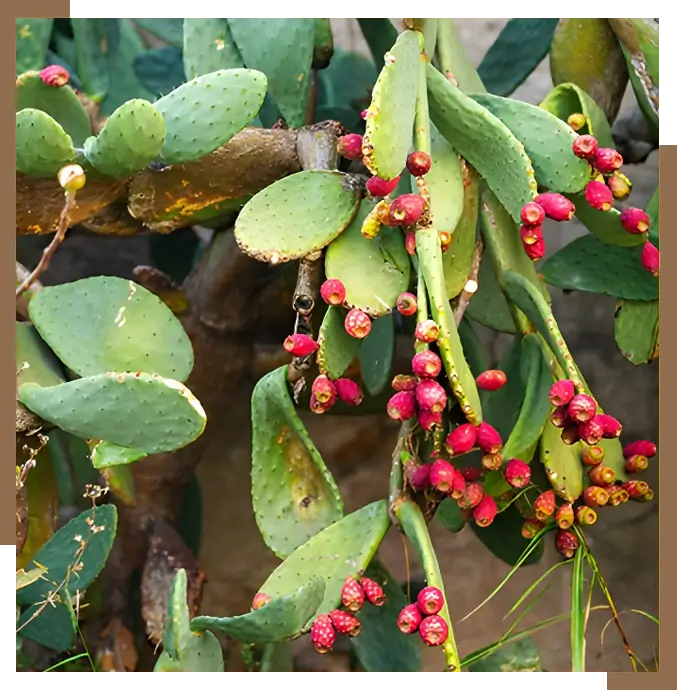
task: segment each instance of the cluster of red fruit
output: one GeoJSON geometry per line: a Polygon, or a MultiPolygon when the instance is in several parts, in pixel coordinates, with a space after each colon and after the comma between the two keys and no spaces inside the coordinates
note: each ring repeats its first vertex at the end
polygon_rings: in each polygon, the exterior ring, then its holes
{"type": "Polygon", "coordinates": [[[381,606],[385,603],[386,597],[380,585],[371,579],[362,577],[359,582],[354,577],[348,577],[344,582],[341,592],[341,600],[343,607],[348,610],[335,609],[326,614],[319,614],[313,623],[310,631],[311,639],[317,652],[323,654],[332,650],[336,637],[337,632],[354,638],[360,633],[361,625],[355,614],[361,609],[366,599],[372,605],[381,606]]]}
{"type": "Polygon", "coordinates": [[[70,77],[68,71],[63,67],[59,65],[50,65],[37,72],[40,78],[46,85],[54,88],[58,88],[64,86],[68,83],[70,77]]]}
{"type": "Polygon", "coordinates": [[[420,637],[427,646],[438,646],[444,644],[448,638],[449,632],[447,622],[438,614],[444,606],[444,598],[442,592],[436,587],[429,586],[420,591],[416,603],[405,606],[399,614],[397,624],[400,631],[405,634],[412,634],[418,630],[420,637]]]}

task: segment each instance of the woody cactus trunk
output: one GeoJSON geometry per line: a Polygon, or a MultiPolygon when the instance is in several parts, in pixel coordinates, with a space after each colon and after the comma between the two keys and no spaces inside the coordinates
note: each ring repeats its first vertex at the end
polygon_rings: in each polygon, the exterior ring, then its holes
{"type": "MultiPolygon", "coordinates": [[[[610,130],[629,80],[650,129],[658,131],[658,28],[654,19],[511,19],[476,71],[467,59],[451,19],[359,19],[375,62],[334,48],[328,19],[17,19],[16,143],[17,233],[55,235],[35,271],[17,265],[17,655],[23,665],[37,664],[36,649],[72,654],[84,629],[100,632],[90,664],[100,670],[135,670],[140,647],[131,634],[140,613],[146,635],[157,648],[155,671],[224,671],[224,649],[239,650],[251,671],[291,670],[289,642],[304,637],[323,655],[345,636],[360,667],[368,671],[417,671],[421,644],[439,648],[440,671],[541,670],[537,651],[526,632],[514,632],[462,659],[457,648],[451,574],[441,573],[427,526],[436,518],[453,533],[471,528],[492,552],[515,567],[538,562],[550,540],[572,569],[571,670],[585,671],[585,601],[596,584],[616,609],[586,537],[600,511],[654,498],[652,488],[638,477],[658,450],[651,440],[624,443],[623,421],[606,414],[568,349],[552,311],[548,285],[618,297],[615,332],[620,351],[638,367],[658,358],[658,189],[644,210],[624,202],[632,190],[610,130]],[[195,529],[186,528],[186,497],[194,495],[193,472],[242,402],[235,393],[252,378],[251,500],[261,539],[281,561],[238,615],[217,618],[199,610],[204,575],[196,562],[195,529]],[[42,288],[40,275],[72,226],[103,234],[149,234],[156,248],[181,229],[208,224],[214,234],[185,279],[140,265],[133,281],[105,275],[42,288]],[[339,489],[298,415],[302,408],[327,416],[383,413],[400,425],[383,499],[346,514],[339,489]],[[395,582],[377,557],[387,531],[398,530],[421,562],[427,582],[418,593],[395,582]],[[540,105],[509,97],[549,52],[555,87],[540,105]],[[546,219],[565,225],[575,216],[589,231],[544,261],[546,219]],[[510,335],[513,339],[498,368],[490,369],[473,323],[510,335]],[[57,530],[52,519],[59,503],[77,515],[57,530]],[[403,362],[395,350],[403,338],[411,350],[403,362]]],[[[199,528],[201,506],[193,502],[187,521],[199,528]]],[[[639,663],[624,637],[631,665],[639,663]]]]}

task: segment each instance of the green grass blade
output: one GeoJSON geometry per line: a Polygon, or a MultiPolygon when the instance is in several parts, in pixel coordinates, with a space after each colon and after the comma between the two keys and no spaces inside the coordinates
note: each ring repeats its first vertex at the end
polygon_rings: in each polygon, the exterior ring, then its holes
{"type": "Polygon", "coordinates": [[[583,603],[584,577],[584,568],[585,548],[578,548],[574,556],[573,565],[571,600],[571,640],[572,672],[585,672],[585,622],[586,618],[583,603]]]}
{"type": "Polygon", "coordinates": [[[558,568],[564,565],[570,564],[570,560],[565,560],[557,563],[551,567],[534,582],[521,596],[504,617],[504,619],[516,611],[531,593],[553,572],[558,568]]]}

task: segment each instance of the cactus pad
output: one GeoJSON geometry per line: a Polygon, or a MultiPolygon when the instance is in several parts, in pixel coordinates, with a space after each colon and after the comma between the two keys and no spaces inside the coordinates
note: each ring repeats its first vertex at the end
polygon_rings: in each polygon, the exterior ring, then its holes
{"type": "Polygon", "coordinates": [[[206,423],[206,416],[200,404],[188,389],[177,381],[143,373],[124,373],[110,372],[44,388],[34,383],[23,384],[19,389],[19,400],[41,418],[51,422],[65,431],[81,438],[95,438],[153,453],[175,450],[188,444],[201,435],[206,423]]]}
{"type": "Polygon", "coordinates": [[[100,470],[117,466],[130,464],[139,460],[147,456],[146,452],[136,449],[122,446],[105,441],[101,441],[96,443],[92,449],[91,455],[91,459],[93,467],[100,470]]]}
{"type": "Polygon", "coordinates": [[[261,378],[252,393],[251,408],[253,429],[252,446],[252,491],[253,507],[258,528],[269,548],[281,558],[286,557],[310,538],[343,517],[343,505],[337,486],[297,414],[288,389],[287,380],[288,366],[283,366],[261,378]]]}
{"type": "Polygon", "coordinates": [[[613,208],[606,212],[592,208],[587,201],[584,193],[567,195],[575,207],[575,216],[589,231],[605,244],[614,245],[621,247],[630,247],[642,245],[645,241],[645,235],[628,233],[620,223],[620,210],[613,208]]]}
{"type": "Polygon", "coordinates": [[[313,577],[297,589],[286,595],[274,596],[270,601],[260,608],[239,616],[221,618],[208,616],[200,616],[192,619],[190,626],[193,631],[214,630],[225,634],[232,638],[245,643],[263,644],[282,641],[298,636],[315,615],[323,601],[325,593],[325,584],[321,578],[313,577]]]}
{"type": "Polygon", "coordinates": [[[317,354],[317,361],[320,372],[326,375],[333,380],[340,378],[349,367],[360,350],[363,341],[352,337],[345,331],[345,324],[346,312],[343,308],[330,305],[326,312],[319,330],[318,340],[319,346],[317,354]]]}
{"type": "Polygon", "coordinates": [[[411,144],[420,71],[420,51],[417,32],[407,30],[400,34],[394,46],[384,57],[385,63],[373,88],[371,104],[368,108],[364,146],[374,149],[363,158],[371,173],[389,181],[398,176],[404,168],[411,144]]]}
{"type": "Polygon", "coordinates": [[[113,178],[124,177],[143,170],[159,156],[165,139],[166,127],[162,115],[147,101],[140,99],[133,99],[120,106],[108,119],[98,136],[89,138],[85,143],[85,154],[88,160],[101,172],[113,178]]]}
{"type": "Polygon", "coordinates": [[[109,89],[111,76],[114,66],[114,61],[120,41],[120,20],[109,18],[79,18],[71,19],[71,23],[75,44],[79,77],[88,96],[96,102],[101,102],[109,89]]]}
{"type": "Polygon", "coordinates": [[[517,100],[486,94],[476,94],[471,97],[501,120],[524,146],[527,154],[532,162],[538,184],[552,191],[562,193],[574,193],[582,191],[591,178],[589,164],[573,154],[572,145],[578,134],[564,122],[554,115],[539,107],[517,100]]]}
{"type": "Polygon", "coordinates": [[[617,307],[614,316],[614,335],[616,344],[625,358],[635,365],[645,364],[658,357],[659,325],[659,300],[645,302],[622,300],[617,307]]]}
{"type": "Polygon", "coordinates": [[[520,222],[520,212],[522,207],[536,197],[537,188],[533,167],[523,145],[503,122],[482,106],[448,81],[440,72],[428,63],[427,68],[427,84],[431,119],[439,131],[454,147],[480,174],[516,222],[520,222]]]}
{"type": "Polygon", "coordinates": [[[314,577],[322,578],[326,585],[324,597],[316,613],[327,613],[339,605],[343,583],[346,577],[359,575],[366,569],[379,546],[390,524],[386,501],[382,500],[367,505],[323,530],[293,552],[269,577],[259,590],[274,598],[291,594],[314,577]]]}
{"type": "Polygon", "coordinates": [[[583,466],[580,459],[580,443],[572,445],[564,444],[561,439],[561,430],[549,422],[544,427],[540,442],[539,451],[540,459],[545,469],[548,480],[556,495],[565,501],[572,502],[579,498],[583,490],[583,466]]]}
{"type": "Polygon", "coordinates": [[[190,79],[222,69],[244,68],[244,63],[233,39],[227,19],[205,19],[183,18],[183,62],[186,78],[190,79]]]}
{"type": "Polygon", "coordinates": [[[54,177],[64,165],[71,163],[76,160],[76,154],[70,137],[54,119],[42,111],[30,108],[26,108],[16,113],[16,169],[25,174],[40,177],[54,177]]]}
{"type": "Polygon", "coordinates": [[[478,289],[470,302],[466,311],[466,315],[475,322],[499,332],[512,334],[516,332],[514,320],[507,301],[501,290],[492,262],[487,250],[480,265],[478,279],[478,289]]]}
{"type": "Polygon", "coordinates": [[[162,155],[163,161],[169,164],[193,161],[213,151],[227,142],[247,125],[258,112],[265,96],[267,84],[266,75],[253,70],[233,69],[214,72],[196,78],[184,84],[153,104],[164,117],[167,129],[162,155]]]}
{"type": "Polygon", "coordinates": [[[30,382],[45,386],[57,385],[65,381],[64,373],[60,362],[42,339],[33,325],[29,323],[17,321],[15,333],[15,355],[17,386],[30,382]]]}
{"type": "Polygon", "coordinates": [[[240,249],[253,258],[273,264],[295,260],[323,248],[340,235],[353,218],[358,208],[360,187],[355,178],[342,173],[318,170],[307,170],[280,179],[256,194],[244,207],[238,216],[234,229],[235,237],[240,249]]]}
{"type": "Polygon", "coordinates": [[[367,239],[360,233],[363,221],[374,205],[373,201],[364,199],[351,223],[341,235],[328,246],[325,259],[325,271],[327,278],[340,280],[346,288],[346,305],[361,309],[374,318],[390,312],[394,308],[397,298],[409,285],[411,266],[409,258],[404,247],[403,234],[397,229],[384,227],[375,239],[367,239]]]}
{"type": "Polygon", "coordinates": [[[55,286],[45,287],[32,299],[29,308],[30,318],[43,338],[66,365],[81,377],[112,371],[141,371],[183,381],[187,379],[193,367],[193,352],[191,343],[179,321],[158,297],[134,282],[115,277],[97,276],[55,286]]]}
{"type": "Polygon", "coordinates": [[[53,18],[16,18],[16,74],[19,75],[30,70],[41,70],[45,65],[45,60],[49,46],[54,20],[53,18]]]}
{"type": "Polygon", "coordinates": [[[396,334],[395,329],[395,322],[393,314],[388,314],[374,320],[369,334],[363,341],[359,352],[360,374],[367,392],[372,396],[378,395],[392,379],[392,369],[395,351],[396,334]]]}

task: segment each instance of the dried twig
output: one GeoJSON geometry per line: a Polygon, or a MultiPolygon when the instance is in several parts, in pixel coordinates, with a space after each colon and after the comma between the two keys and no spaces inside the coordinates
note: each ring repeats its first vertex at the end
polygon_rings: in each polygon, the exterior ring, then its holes
{"type": "Polygon", "coordinates": [[[478,275],[484,248],[482,236],[478,233],[476,239],[470,273],[466,285],[456,299],[453,308],[454,320],[457,327],[460,323],[471,299],[478,289],[478,275]]]}

